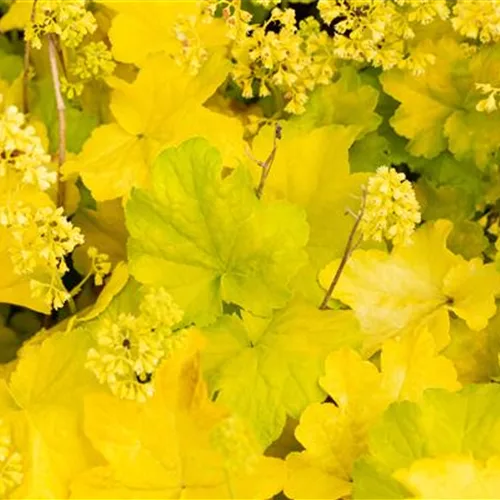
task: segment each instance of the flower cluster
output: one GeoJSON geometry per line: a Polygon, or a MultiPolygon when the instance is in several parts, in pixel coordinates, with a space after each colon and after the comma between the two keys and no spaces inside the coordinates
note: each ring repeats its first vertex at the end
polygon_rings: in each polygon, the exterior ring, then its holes
{"type": "Polygon", "coordinates": [[[28,24],[25,30],[25,40],[30,41],[33,48],[40,49],[42,45],[42,38],[46,35],[54,34],[58,35],[63,45],[72,48],[77,47],[82,41],[85,36],[94,32],[97,28],[97,23],[92,13],[86,10],[86,0],[42,0],[36,3],[34,15],[34,20],[28,24]]]}
{"type": "Polygon", "coordinates": [[[12,249],[12,256],[14,263],[14,269],[17,274],[32,274],[38,265],[53,270],[61,276],[67,272],[68,268],[65,262],[66,255],[72,252],[76,246],[85,242],[80,229],[73,226],[64,215],[62,207],[56,208],[49,206],[35,209],[26,205],[22,205],[16,209],[12,210],[6,218],[7,222],[5,226],[9,228],[15,240],[19,245],[19,249],[12,249]]]}
{"type": "Polygon", "coordinates": [[[69,295],[62,283],[61,279],[68,269],[64,258],[78,245],[83,243],[84,239],[79,229],[73,226],[64,215],[62,207],[56,208],[51,206],[36,208],[19,202],[14,206],[0,208],[0,225],[8,229],[14,240],[15,244],[9,250],[15,273],[19,275],[33,275],[30,283],[33,296],[43,298],[47,305],[56,309],[61,308],[68,299],[69,295]]]}
{"type": "Polygon", "coordinates": [[[13,489],[20,485],[24,478],[23,469],[23,463],[21,454],[14,449],[10,428],[6,422],[0,420],[0,498],[5,498],[11,493],[13,489]]]}
{"type": "Polygon", "coordinates": [[[112,58],[111,53],[104,42],[90,42],[81,49],[76,57],[75,61],[71,64],[68,72],[72,77],[71,82],[64,76],[61,77],[61,89],[66,96],[71,99],[82,94],[85,84],[92,80],[96,80],[103,79],[110,75],[114,72],[116,65],[112,58]]]}
{"type": "MultiPolygon", "coordinates": [[[[13,187],[22,184],[34,185],[43,191],[47,189],[58,180],[56,172],[48,170],[47,166],[50,162],[50,156],[45,152],[41,141],[33,127],[26,124],[25,116],[14,106],[7,106],[0,116],[0,177],[6,177],[8,186],[13,187]]],[[[2,98],[0,95],[0,103],[2,98]]]]}
{"type": "Polygon", "coordinates": [[[254,469],[259,456],[258,449],[255,444],[251,439],[241,419],[235,416],[229,416],[217,425],[211,432],[211,441],[215,449],[219,450],[225,461],[225,465],[227,469],[235,472],[242,472],[249,475],[254,469]]]}
{"type": "Polygon", "coordinates": [[[70,298],[62,283],[61,279],[68,269],[65,260],[66,256],[78,245],[83,243],[83,237],[79,229],[75,228],[63,214],[63,208],[56,208],[52,206],[34,206],[22,200],[20,195],[23,187],[32,186],[41,191],[45,191],[57,181],[57,173],[47,167],[51,157],[44,150],[41,140],[36,134],[34,127],[26,125],[25,116],[14,106],[8,106],[0,116],[0,178],[4,179],[4,200],[0,208],[0,228],[6,228],[13,239],[13,244],[9,248],[14,274],[32,277],[30,283],[33,296],[42,298],[51,307],[60,308],[70,298]]]}
{"type": "Polygon", "coordinates": [[[435,57],[421,49],[418,44],[411,46],[411,40],[415,38],[415,25],[425,25],[437,19],[448,19],[449,9],[445,0],[389,0],[382,2],[375,0],[319,0],[318,7],[320,14],[325,23],[333,26],[336,34],[333,39],[335,56],[339,58],[367,63],[387,70],[396,67],[409,70],[416,74],[422,73],[428,65],[434,63],[435,57]]]}
{"type": "Polygon", "coordinates": [[[140,313],[137,315],[121,313],[115,320],[104,319],[96,331],[96,347],[89,350],[86,366],[95,374],[100,383],[108,385],[112,393],[121,398],[143,402],[154,393],[154,374],[161,361],[173,351],[185,338],[185,330],[173,331],[172,327],[182,319],[183,313],[164,289],[159,288],[144,295],[140,305],[140,313]]]}
{"type": "Polygon", "coordinates": [[[500,40],[500,0],[479,1],[463,0],[458,0],[453,8],[453,16],[451,20],[454,29],[463,36],[473,39],[479,39],[481,43],[496,42],[500,40]]]}
{"type": "Polygon", "coordinates": [[[231,54],[234,64],[232,72],[233,79],[241,87],[243,96],[247,98],[258,96],[265,97],[277,92],[284,96],[286,103],[285,111],[295,114],[303,113],[309,92],[317,85],[329,83],[334,73],[333,55],[331,41],[325,32],[320,32],[320,23],[311,18],[297,26],[294,10],[274,8],[266,22],[262,25],[250,24],[248,13],[241,11],[237,11],[227,19],[234,27],[232,34],[234,40],[231,50],[231,54]],[[270,29],[272,25],[278,29],[270,29]]]}
{"type": "Polygon", "coordinates": [[[411,183],[405,179],[404,174],[386,166],[380,166],[375,174],[369,178],[365,196],[365,205],[360,224],[360,229],[364,240],[380,241],[384,238],[392,241],[396,244],[406,244],[410,242],[416,225],[421,221],[420,208],[411,183]]]}

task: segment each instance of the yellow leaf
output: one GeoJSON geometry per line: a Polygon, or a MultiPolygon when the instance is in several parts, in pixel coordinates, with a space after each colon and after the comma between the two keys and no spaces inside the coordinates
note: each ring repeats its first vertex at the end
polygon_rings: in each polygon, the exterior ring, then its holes
{"type": "Polygon", "coordinates": [[[18,29],[22,30],[28,22],[30,18],[33,4],[33,0],[16,0],[11,6],[6,14],[1,17],[0,22],[0,31],[4,32],[9,30],[18,29]]]}
{"type": "Polygon", "coordinates": [[[76,173],[80,174],[84,182],[92,191],[93,197],[97,200],[105,200],[119,197],[128,193],[131,187],[144,185],[148,170],[146,159],[146,144],[138,138],[125,132],[118,124],[107,124],[99,127],[94,130],[76,159],[67,161],[62,169],[65,175],[76,173]]]}
{"type": "MultiPolygon", "coordinates": [[[[99,0],[99,3],[103,4],[116,12],[109,33],[114,58],[123,62],[136,64],[142,66],[148,55],[163,52],[174,55],[178,55],[182,49],[181,41],[176,37],[175,26],[182,17],[194,18],[200,14],[200,5],[196,1],[173,2],[169,1],[161,2],[149,2],[146,9],[142,3],[119,0],[99,0]],[[134,32],[133,38],[129,35],[134,32]]],[[[199,38],[201,45],[206,49],[221,47],[227,42],[225,35],[225,27],[222,20],[215,20],[210,23],[203,23],[201,19],[197,19],[194,28],[199,38]]]]}
{"type": "Polygon", "coordinates": [[[450,391],[458,390],[461,386],[457,381],[457,373],[451,360],[437,354],[435,340],[426,327],[423,327],[409,335],[405,335],[397,339],[390,339],[384,343],[381,360],[382,384],[392,399],[405,399],[413,401],[418,401],[424,390],[430,387],[446,389],[450,391]]]}
{"type": "Polygon", "coordinates": [[[362,360],[359,354],[349,349],[341,349],[330,354],[326,362],[326,375],[320,379],[320,383],[336,403],[312,404],[303,413],[295,433],[298,440],[307,450],[303,452],[290,454],[286,461],[288,473],[285,494],[291,498],[342,498],[351,492],[351,478],[353,463],[367,449],[368,429],[391,401],[381,385],[381,375],[372,363],[362,360]]]}
{"type": "Polygon", "coordinates": [[[394,477],[400,481],[418,498],[461,499],[497,499],[500,491],[500,457],[496,456],[490,458],[484,463],[466,455],[453,455],[442,457],[421,459],[414,462],[409,469],[400,469],[394,473],[394,477]]]}
{"type": "Polygon", "coordinates": [[[66,333],[60,332],[48,336],[40,343],[31,343],[23,348],[18,362],[7,385],[0,386],[0,407],[2,418],[7,418],[15,422],[18,438],[15,446],[22,457],[24,478],[14,496],[18,498],[66,498],[69,493],[69,483],[73,476],[85,470],[95,457],[81,431],[80,414],[82,403],[82,396],[85,392],[95,390],[98,385],[89,371],[84,368],[84,361],[90,340],[79,331],[66,333]],[[6,395],[10,395],[10,402],[6,399],[6,395]]]}
{"type": "Polygon", "coordinates": [[[453,302],[450,308],[456,315],[465,320],[470,329],[478,331],[486,327],[490,318],[495,315],[496,309],[495,296],[500,292],[500,275],[497,271],[494,263],[484,265],[481,258],[475,258],[467,262],[463,262],[451,269],[445,278],[443,290],[446,295],[453,298],[453,302]]]}
{"type": "MultiPolygon", "coordinates": [[[[446,248],[446,240],[452,228],[452,222],[440,220],[433,223],[427,223],[415,233],[413,245],[405,247],[396,247],[391,254],[377,250],[359,251],[354,252],[342,274],[333,296],[353,308],[366,335],[365,350],[369,353],[376,351],[383,341],[406,330],[412,330],[421,323],[434,320],[441,310],[450,310],[467,321],[469,327],[477,330],[484,327],[496,311],[494,298],[500,291],[499,276],[493,265],[484,265],[477,259],[466,261],[463,257],[454,254],[446,248]]],[[[327,288],[339,264],[335,260],[321,272],[319,278],[323,287],[327,288]]],[[[435,337],[438,350],[446,346],[449,341],[448,333],[439,329],[439,337],[435,337]]]]}
{"type": "Polygon", "coordinates": [[[227,61],[217,56],[210,58],[196,77],[190,76],[166,56],[154,56],[146,61],[134,82],[130,84],[118,78],[110,78],[109,83],[113,88],[111,99],[111,109],[117,123],[103,125],[95,129],[76,159],[66,163],[63,170],[66,176],[78,172],[96,200],[103,201],[127,195],[132,187],[144,187],[148,185],[151,164],[161,150],[176,145],[191,137],[199,135],[204,136],[222,152],[226,164],[234,165],[244,152],[243,128],[239,120],[222,115],[203,107],[206,100],[226,78],[228,71],[227,61]]]}

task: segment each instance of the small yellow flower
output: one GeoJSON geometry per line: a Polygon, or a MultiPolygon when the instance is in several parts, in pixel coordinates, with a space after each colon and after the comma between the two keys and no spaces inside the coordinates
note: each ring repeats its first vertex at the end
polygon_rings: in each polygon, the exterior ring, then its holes
{"type": "Polygon", "coordinates": [[[405,179],[405,175],[387,166],[383,166],[378,168],[375,174],[369,178],[365,196],[365,205],[360,224],[360,229],[364,240],[380,241],[384,238],[392,241],[396,244],[406,244],[410,242],[416,224],[421,221],[420,208],[411,183],[405,179]]]}

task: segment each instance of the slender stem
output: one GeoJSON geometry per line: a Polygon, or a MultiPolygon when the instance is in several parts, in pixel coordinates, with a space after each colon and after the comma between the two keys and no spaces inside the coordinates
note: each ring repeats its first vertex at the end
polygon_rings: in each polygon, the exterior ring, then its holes
{"type": "Polygon", "coordinates": [[[54,35],[47,35],[48,42],[49,60],[57,110],[58,120],[58,163],[59,167],[58,172],[57,195],[57,202],[58,206],[64,206],[64,190],[63,183],[61,179],[61,167],[65,161],[66,157],[66,122],[65,105],[61,90],[57,57],[57,44],[54,35]]]}
{"type": "MultiPolygon", "coordinates": [[[[24,63],[23,82],[22,103],[23,113],[26,114],[29,112],[29,97],[28,93],[29,83],[29,68],[30,64],[31,44],[29,40],[25,40],[24,53],[24,63]]],[[[38,0],[34,0],[33,2],[30,19],[31,23],[33,24],[35,20],[36,6],[38,0]]]]}
{"type": "Polygon", "coordinates": [[[71,315],[75,315],[77,311],[76,305],[72,296],[71,295],[68,299],[68,303],[71,315]]]}
{"type": "Polygon", "coordinates": [[[258,198],[261,198],[265,185],[268,176],[275,158],[277,150],[277,146],[278,142],[281,138],[281,132],[282,130],[280,125],[276,124],[273,144],[273,148],[267,159],[263,162],[258,160],[255,160],[261,168],[261,175],[259,183],[256,189],[256,194],[258,198]]]}
{"type": "Polygon", "coordinates": [[[362,200],[362,204],[348,238],[341,261],[329,287],[319,307],[320,310],[328,309],[328,303],[332,295],[344,269],[352,253],[361,242],[363,238],[359,237],[355,243],[354,239],[364,213],[366,196],[363,192],[362,200]]]}
{"type": "Polygon", "coordinates": [[[92,277],[93,273],[89,272],[70,292],[70,297],[75,297],[81,290],[86,282],[92,277]]]}

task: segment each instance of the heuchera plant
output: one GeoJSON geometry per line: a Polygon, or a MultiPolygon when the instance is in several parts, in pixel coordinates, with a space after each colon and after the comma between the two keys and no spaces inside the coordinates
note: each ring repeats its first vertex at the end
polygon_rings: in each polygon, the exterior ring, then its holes
{"type": "Polygon", "coordinates": [[[0,498],[151,498],[320,499],[499,498],[500,487],[500,315],[496,309],[500,290],[499,224],[500,218],[500,0],[135,0],[0,0],[0,498]]]}

